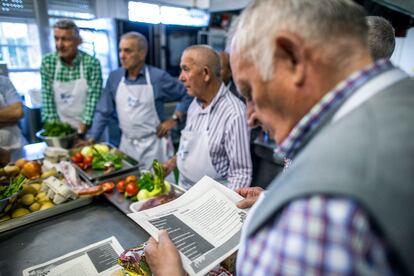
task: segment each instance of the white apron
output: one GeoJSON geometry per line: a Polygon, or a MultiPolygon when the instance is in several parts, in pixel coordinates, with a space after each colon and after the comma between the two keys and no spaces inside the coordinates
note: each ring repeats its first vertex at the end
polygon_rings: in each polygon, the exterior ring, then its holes
{"type": "Polygon", "coordinates": [[[150,169],[152,166],[152,161],[155,159],[162,163],[168,160],[167,149],[168,140],[165,138],[158,138],[155,131],[160,123],[155,107],[154,94],[150,79],[149,73],[147,68],[145,68],[145,75],[147,84],[141,85],[126,85],[124,76],[121,80],[118,86],[115,102],[119,120],[119,124],[122,131],[120,146],[120,150],[124,152],[137,160],[141,169],[150,169]]]}
{"type": "Polygon", "coordinates": [[[206,110],[196,111],[194,114],[207,112],[208,116],[207,120],[204,120],[204,124],[199,131],[189,129],[189,130],[184,129],[181,133],[180,143],[177,155],[177,166],[180,172],[179,185],[186,189],[188,189],[203,177],[206,175],[222,183],[225,182],[222,176],[218,174],[212,163],[209,150],[209,142],[208,125],[210,110],[208,106],[206,110]]]}
{"type": "MultiPolygon", "coordinates": [[[[8,150],[13,149],[20,148],[21,146],[21,141],[20,130],[16,123],[15,125],[8,126],[6,127],[0,128],[0,147],[1,147],[8,150]]],[[[2,94],[0,94],[0,107],[4,107],[7,106],[6,101],[6,100],[2,94]]]]}
{"type": "Polygon", "coordinates": [[[57,75],[61,68],[61,63],[58,59],[56,66],[55,74],[53,82],[54,98],[56,108],[59,118],[62,122],[66,122],[76,129],[78,129],[81,123],[86,103],[88,88],[87,82],[85,78],[84,79],[83,64],[81,61],[80,65],[80,79],[64,82],[56,80],[57,75]]]}

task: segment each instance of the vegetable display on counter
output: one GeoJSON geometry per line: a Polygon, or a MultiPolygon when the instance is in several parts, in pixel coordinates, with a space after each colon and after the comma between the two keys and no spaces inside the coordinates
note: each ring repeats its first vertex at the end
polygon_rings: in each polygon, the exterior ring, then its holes
{"type": "Polygon", "coordinates": [[[118,192],[124,194],[124,196],[132,201],[140,201],[145,200],[156,197],[161,195],[170,193],[171,189],[171,184],[164,180],[165,175],[161,164],[157,160],[153,160],[153,169],[154,173],[148,172],[143,173],[139,179],[134,175],[127,176],[125,179],[121,179],[117,181],[116,188],[118,192]]]}
{"type": "Polygon", "coordinates": [[[81,150],[73,154],[71,158],[72,162],[78,165],[81,169],[86,170],[91,168],[94,170],[103,170],[107,173],[121,169],[123,166],[122,157],[117,153],[115,149],[109,149],[108,145],[102,144],[95,144],[95,145],[83,147],[81,150]]]}
{"type": "Polygon", "coordinates": [[[158,196],[162,194],[166,194],[170,192],[171,188],[170,184],[164,180],[165,176],[164,170],[161,164],[156,160],[154,160],[152,166],[154,174],[148,173],[144,173],[139,181],[140,185],[140,190],[137,195],[137,198],[139,201],[144,200],[158,196]],[[141,185],[141,179],[144,181],[141,185]]]}
{"type": "Polygon", "coordinates": [[[66,136],[70,134],[72,134],[77,131],[76,130],[72,128],[70,124],[57,121],[53,122],[46,122],[44,125],[44,131],[42,135],[44,136],[53,137],[59,137],[66,136]]]}
{"type": "Polygon", "coordinates": [[[42,172],[40,163],[36,161],[29,161],[22,159],[16,160],[16,165],[10,164],[3,168],[0,168],[0,178],[3,183],[9,184],[0,186],[0,199],[5,204],[0,210],[0,222],[26,215],[30,213],[51,208],[58,204],[62,203],[69,199],[76,199],[78,195],[68,187],[65,180],[59,175],[55,169],[52,169],[42,172]]]}

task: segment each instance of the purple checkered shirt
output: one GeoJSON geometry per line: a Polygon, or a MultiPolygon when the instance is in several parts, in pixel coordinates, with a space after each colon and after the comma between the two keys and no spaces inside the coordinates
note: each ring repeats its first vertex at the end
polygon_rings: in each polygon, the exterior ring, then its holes
{"type": "MultiPolygon", "coordinates": [[[[237,266],[238,275],[358,275],[391,275],[395,274],[389,247],[373,227],[367,214],[356,202],[348,198],[315,195],[293,200],[284,208],[280,214],[269,221],[252,236],[248,237],[244,246],[245,250],[240,250],[237,266]]],[[[277,150],[288,159],[294,158],[302,143],[313,131],[317,131],[325,119],[329,120],[334,109],[338,109],[349,96],[370,79],[385,71],[393,68],[392,63],[383,60],[353,74],[324,97],[297,125],[277,150]]]]}

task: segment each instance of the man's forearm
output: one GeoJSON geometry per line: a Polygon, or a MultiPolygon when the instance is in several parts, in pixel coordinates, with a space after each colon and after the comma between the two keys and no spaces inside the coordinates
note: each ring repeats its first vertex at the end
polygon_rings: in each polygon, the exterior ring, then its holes
{"type": "Polygon", "coordinates": [[[20,102],[16,102],[8,106],[0,108],[0,124],[13,124],[17,123],[19,119],[23,117],[23,111],[22,106],[20,102]]]}

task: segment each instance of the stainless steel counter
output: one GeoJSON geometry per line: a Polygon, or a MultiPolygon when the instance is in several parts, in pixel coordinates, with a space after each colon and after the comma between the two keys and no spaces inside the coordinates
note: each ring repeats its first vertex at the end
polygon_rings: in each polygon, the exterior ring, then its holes
{"type": "Polygon", "coordinates": [[[89,205],[40,221],[0,234],[0,276],[20,275],[25,268],[42,263],[109,237],[114,235],[125,249],[145,242],[150,236],[123,213],[104,198],[99,198],[89,205]]]}

